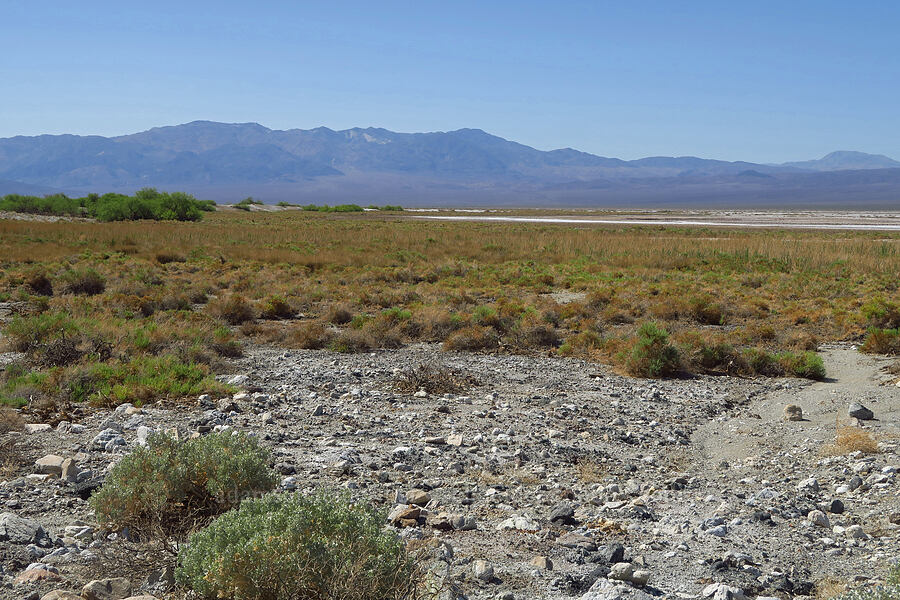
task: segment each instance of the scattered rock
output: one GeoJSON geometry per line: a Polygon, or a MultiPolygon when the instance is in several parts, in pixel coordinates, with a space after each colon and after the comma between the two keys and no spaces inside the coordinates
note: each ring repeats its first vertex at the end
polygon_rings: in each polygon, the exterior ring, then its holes
{"type": "Polygon", "coordinates": [[[40,600],[84,600],[80,595],[70,591],[64,590],[53,590],[40,598],[40,600]]]}
{"type": "Polygon", "coordinates": [[[35,469],[37,473],[59,476],[62,474],[62,467],[65,459],[63,457],[56,455],[47,455],[35,461],[35,469]]]}
{"type": "Polygon", "coordinates": [[[82,595],[85,600],[123,600],[132,596],[133,591],[131,582],[127,579],[123,578],[109,578],[111,579],[94,580],[85,585],[82,591],[82,595]]]}
{"type": "Polygon", "coordinates": [[[784,420],[789,421],[803,421],[803,412],[801,407],[797,405],[793,404],[785,405],[783,413],[784,420]]]}
{"type": "Polygon", "coordinates": [[[571,504],[564,502],[555,506],[551,511],[549,515],[549,520],[554,523],[559,523],[567,525],[577,525],[578,521],[574,517],[575,511],[571,504]]]}
{"type": "Polygon", "coordinates": [[[29,434],[35,434],[50,431],[52,430],[52,426],[48,424],[25,424],[25,432],[29,434]]]}
{"type": "Polygon", "coordinates": [[[411,489],[405,493],[406,499],[408,503],[423,506],[427,505],[431,498],[429,494],[423,490],[419,489],[411,489]]]}
{"type": "Polygon", "coordinates": [[[491,582],[494,578],[494,569],[487,561],[479,559],[479,560],[474,561],[473,569],[473,573],[476,579],[486,582],[491,582]]]}
{"type": "Polygon", "coordinates": [[[825,513],[820,510],[813,510],[808,513],[807,517],[810,522],[815,526],[826,528],[830,528],[831,526],[828,518],[825,513]]]}
{"type": "Polygon", "coordinates": [[[498,530],[511,530],[530,531],[532,532],[540,530],[540,525],[534,520],[524,516],[513,516],[501,522],[497,527],[498,530]]]}
{"type": "Polygon", "coordinates": [[[539,569],[549,571],[553,569],[553,563],[548,557],[544,556],[535,556],[530,562],[531,565],[539,569]]]}
{"type": "Polygon", "coordinates": [[[607,577],[611,580],[626,581],[631,581],[634,572],[632,564],[627,562],[620,562],[613,565],[607,577]]]}
{"type": "Polygon", "coordinates": [[[40,524],[36,521],[29,519],[19,517],[12,513],[2,513],[0,516],[0,542],[8,542],[12,544],[33,544],[41,546],[48,545],[50,541],[46,533],[40,524]]]}
{"type": "Polygon", "coordinates": [[[848,416],[862,420],[870,420],[874,419],[874,414],[871,410],[859,403],[851,403],[848,409],[848,416]]]}

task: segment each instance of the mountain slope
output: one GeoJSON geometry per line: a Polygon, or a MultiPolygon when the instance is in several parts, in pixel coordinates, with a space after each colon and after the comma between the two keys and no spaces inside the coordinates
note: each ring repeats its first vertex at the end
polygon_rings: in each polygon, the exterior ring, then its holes
{"type": "Polygon", "coordinates": [[[900,163],[886,156],[853,151],[836,151],[826,155],[821,159],[806,161],[784,163],[782,166],[818,171],[853,170],[895,168],[900,168],[900,163]]]}
{"type": "Polygon", "coordinates": [[[818,160],[773,165],[713,160],[694,157],[651,157],[630,161],[593,155],[569,148],[543,151],[475,129],[425,133],[399,133],[380,128],[272,130],[255,123],[231,124],[197,121],[118,137],[51,135],[0,139],[0,179],[47,188],[92,191],[130,191],[147,186],[182,189],[211,199],[231,200],[250,195],[266,200],[392,202],[401,200],[409,204],[517,202],[521,204],[615,202],[712,202],[775,203],[818,194],[857,205],[873,202],[893,207],[900,196],[900,163],[883,156],[838,151],[818,160]]]}

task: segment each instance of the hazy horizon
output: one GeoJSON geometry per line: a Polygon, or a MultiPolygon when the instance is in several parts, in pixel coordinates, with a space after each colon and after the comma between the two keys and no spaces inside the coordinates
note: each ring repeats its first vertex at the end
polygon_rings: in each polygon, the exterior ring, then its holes
{"type": "Polygon", "coordinates": [[[1,68],[9,93],[0,112],[0,137],[64,133],[111,136],[193,121],[258,122],[272,129],[328,127],[336,130],[369,126],[407,132],[476,128],[543,150],[570,147],[597,155],[633,159],[649,156],[691,156],[770,163],[812,159],[840,149],[900,157],[900,118],[894,109],[900,55],[893,25],[900,16],[900,6],[869,2],[850,8],[838,2],[756,3],[750,7],[702,2],[681,9],[660,1],[628,6],[575,2],[551,9],[538,2],[409,6],[402,3],[279,3],[264,8],[234,3],[156,3],[139,7],[103,1],[84,5],[13,5],[6,8],[0,31],[13,55],[1,68]]]}

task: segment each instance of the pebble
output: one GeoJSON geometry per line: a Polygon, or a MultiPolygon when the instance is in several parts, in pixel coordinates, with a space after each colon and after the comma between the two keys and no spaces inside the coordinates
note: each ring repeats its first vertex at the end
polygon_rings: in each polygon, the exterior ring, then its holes
{"type": "Polygon", "coordinates": [[[479,559],[474,561],[473,569],[473,573],[476,579],[486,582],[491,582],[494,578],[494,569],[486,560],[479,559]]]}

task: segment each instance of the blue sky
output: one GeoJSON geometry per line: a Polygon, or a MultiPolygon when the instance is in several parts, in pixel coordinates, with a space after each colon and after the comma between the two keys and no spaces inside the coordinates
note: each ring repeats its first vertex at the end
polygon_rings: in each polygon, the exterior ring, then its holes
{"type": "Polygon", "coordinates": [[[340,2],[211,2],[184,0],[180,2],[28,2],[0,1],[0,137],[56,133],[116,135],[200,119],[230,122],[257,122],[272,128],[377,126],[399,131],[442,131],[471,126],[542,149],[568,147],[628,159],[653,155],[686,155],[767,162],[814,158],[840,148],[900,156],[900,2],[764,1],[748,3],[690,1],[574,2],[340,2]]]}

